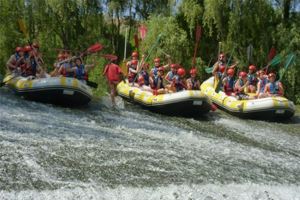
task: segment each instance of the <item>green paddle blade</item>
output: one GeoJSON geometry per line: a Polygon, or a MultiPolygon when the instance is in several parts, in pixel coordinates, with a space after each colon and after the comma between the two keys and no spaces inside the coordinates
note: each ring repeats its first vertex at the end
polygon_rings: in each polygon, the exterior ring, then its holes
{"type": "Polygon", "coordinates": [[[290,65],[294,63],[295,58],[295,54],[291,53],[287,55],[285,60],[285,64],[284,67],[279,70],[279,81],[281,81],[286,71],[289,67],[290,65]]]}
{"type": "Polygon", "coordinates": [[[284,68],[288,69],[287,68],[290,66],[291,62],[292,64],[295,59],[295,54],[291,53],[287,55],[286,58],[284,68]]]}
{"type": "Polygon", "coordinates": [[[209,74],[212,73],[213,69],[213,67],[205,67],[205,72],[209,74]]]}
{"type": "Polygon", "coordinates": [[[282,59],[281,55],[279,54],[277,55],[273,58],[269,64],[269,66],[275,66],[279,64],[280,64],[280,63],[282,59]]]}

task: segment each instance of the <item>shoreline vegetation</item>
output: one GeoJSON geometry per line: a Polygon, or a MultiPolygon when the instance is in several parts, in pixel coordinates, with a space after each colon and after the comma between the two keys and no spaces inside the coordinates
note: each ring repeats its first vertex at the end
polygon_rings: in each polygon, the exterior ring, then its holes
{"type": "Polygon", "coordinates": [[[104,48],[99,54],[88,56],[83,62],[90,63],[96,55],[97,66],[89,75],[91,81],[98,83],[99,87],[93,92],[97,96],[103,96],[107,91],[106,81],[102,75],[102,71],[107,61],[100,54],[113,54],[118,56],[119,64],[128,59],[133,51],[138,51],[140,56],[144,54],[149,54],[148,62],[152,68],[154,57],[160,57],[163,64],[167,63],[166,54],[170,54],[173,63],[178,63],[188,71],[193,67],[193,58],[201,82],[207,79],[211,74],[206,73],[206,69],[215,63],[219,52],[224,52],[231,63],[238,62],[235,72],[248,71],[248,66],[252,64],[260,69],[268,66],[268,71],[277,72],[285,88],[285,96],[296,104],[300,104],[300,40],[300,2],[295,0],[277,1],[266,0],[256,1],[191,0],[177,1],[160,0],[150,1],[143,0],[105,1],[92,0],[88,1],[66,0],[55,0],[51,1],[41,0],[26,0],[14,1],[0,0],[0,65],[0,74],[4,75],[6,70],[6,63],[16,47],[26,45],[30,42],[35,42],[39,44],[47,71],[52,71],[54,62],[61,51],[67,51],[75,55],[96,42],[103,44],[104,48]],[[296,56],[293,62],[286,67],[288,62],[287,56],[292,53],[296,56]],[[269,65],[273,56],[281,57],[276,64],[269,65]],[[161,34],[159,43],[153,51],[149,51],[161,34]],[[197,37],[197,24],[201,27],[200,37],[197,37]]]}

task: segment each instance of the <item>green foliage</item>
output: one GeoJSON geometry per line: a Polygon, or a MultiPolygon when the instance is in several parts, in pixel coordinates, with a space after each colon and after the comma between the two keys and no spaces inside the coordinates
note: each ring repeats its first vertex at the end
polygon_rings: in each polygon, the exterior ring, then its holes
{"type": "Polygon", "coordinates": [[[187,64],[188,60],[184,58],[189,57],[189,42],[187,39],[187,35],[185,31],[179,27],[176,21],[175,17],[169,17],[151,16],[147,23],[148,30],[147,36],[144,41],[142,45],[142,49],[145,50],[149,49],[153,45],[157,38],[160,33],[162,34],[159,47],[155,49],[150,57],[150,60],[153,60],[154,57],[165,57],[163,52],[167,52],[168,54],[172,56],[172,61],[178,63],[187,64]]]}

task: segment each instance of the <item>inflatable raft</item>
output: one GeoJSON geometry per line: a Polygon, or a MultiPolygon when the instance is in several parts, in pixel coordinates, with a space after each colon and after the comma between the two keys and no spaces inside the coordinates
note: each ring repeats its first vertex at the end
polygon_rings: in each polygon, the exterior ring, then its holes
{"type": "Polygon", "coordinates": [[[89,86],[74,78],[58,77],[41,78],[37,79],[30,80],[25,77],[9,75],[4,78],[3,82],[5,82],[7,87],[11,89],[18,95],[26,99],[41,102],[73,107],[76,106],[80,106],[86,104],[90,102],[92,98],[92,92],[89,86]]]}
{"type": "Polygon", "coordinates": [[[140,105],[144,108],[152,111],[168,115],[183,116],[200,116],[207,113],[211,110],[211,102],[201,91],[197,90],[187,90],[174,93],[163,94],[157,95],[153,95],[153,93],[149,91],[145,91],[136,86],[132,86],[126,82],[121,81],[118,85],[117,90],[118,95],[127,100],[140,105]]]}
{"type": "Polygon", "coordinates": [[[207,80],[203,82],[201,86],[201,90],[206,94],[217,107],[231,114],[242,118],[261,119],[266,120],[287,119],[293,116],[295,112],[295,106],[293,102],[283,97],[271,97],[258,99],[246,100],[238,100],[234,97],[228,96],[222,91],[216,92],[214,88],[214,77],[212,77],[207,80]]]}

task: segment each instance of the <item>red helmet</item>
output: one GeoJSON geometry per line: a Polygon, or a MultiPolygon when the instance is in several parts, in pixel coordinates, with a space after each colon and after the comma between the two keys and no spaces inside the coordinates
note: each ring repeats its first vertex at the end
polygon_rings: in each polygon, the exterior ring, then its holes
{"type": "Polygon", "coordinates": [[[231,69],[231,68],[227,70],[227,74],[233,76],[234,74],[234,69],[231,69]]]}
{"type": "Polygon", "coordinates": [[[144,77],[143,76],[139,76],[138,79],[138,83],[143,84],[144,82],[144,77]]]}
{"type": "Polygon", "coordinates": [[[170,65],[171,69],[176,69],[177,68],[177,64],[172,64],[170,65]]]}
{"type": "Polygon", "coordinates": [[[249,67],[249,71],[250,70],[256,71],[256,66],[252,65],[250,65],[249,67]]]}
{"type": "Polygon", "coordinates": [[[154,62],[160,62],[160,58],[156,58],[155,57],[154,62]]]}
{"type": "Polygon", "coordinates": [[[177,74],[180,76],[184,76],[185,74],[185,69],[184,68],[180,68],[177,70],[177,74]]]}
{"type": "Polygon", "coordinates": [[[34,42],[32,45],[34,48],[39,48],[39,44],[34,42]]]}
{"type": "Polygon", "coordinates": [[[225,65],[220,65],[219,68],[219,70],[222,74],[225,70],[225,65]]]}
{"type": "Polygon", "coordinates": [[[160,71],[164,72],[164,67],[160,67],[159,66],[158,71],[160,71]]]}
{"type": "Polygon", "coordinates": [[[247,73],[243,71],[242,70],[239,74],[239,78],[240,77],[244,78],[247,77],[247,73]]]}
{"type": "Polygon", "coordinates": [[[134,57],[138,57],[138,52],[134,51],[134,53],[133,51],[131,56],[134,57]]]}
{"type": "Polygon", "coordinates": [[[138,64],[138,60],[132,60],[131,63],[133,65],[137,65],[138,64]]]}
{"type": "Polygon", "coordinates": [[[24,47],[23,51],[26,52],[30,52],[32,50],[31,46],[28,45],[24,47]]]}
{"type": "Polygon", "coordinates": [[[197,70],[194,68],[190,70],[190,74],[192,75],[196,75],[197,74],[197,70]]]}
{"type": "Polygon", "coordinates": [[[16,47],[15,51],[18,52],[23,51],[23,48],[21,47],[16,47]]]}
{"type": "Polygon", "coordinates": [[[276,74],[272,72],[268,74],[268,78],[274,77],[275,79],[276,75],[276,74]]]}

